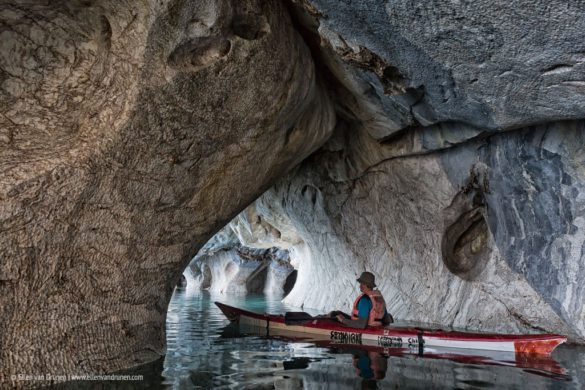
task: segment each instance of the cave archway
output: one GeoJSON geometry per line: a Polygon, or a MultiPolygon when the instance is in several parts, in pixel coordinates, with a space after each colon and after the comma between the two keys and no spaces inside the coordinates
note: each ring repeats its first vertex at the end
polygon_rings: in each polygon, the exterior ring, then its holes
{"type": "Polygon", "coordinates": [[[165,352],[165,315],[172,293],[188,263],[208,239],[280,177],[324,143],[332,132],[336,116],[329,95],[319,83],[309,49],[295,30],[283,3],[253,0],[201,2],[200,7],[188,2],[156,2],[140,8],[117,0],[91,1],[6,3],[0,19],[7,27],[1,44],[0,129],[2,177],[0,212],[5,228],[0,236],[1,255],[11,261],[0,265],[0,345],[0,379],[21,373],[108,372],[154,359],[165,352]],[[59,347],[68,352],[54,354],[59,347]]]}

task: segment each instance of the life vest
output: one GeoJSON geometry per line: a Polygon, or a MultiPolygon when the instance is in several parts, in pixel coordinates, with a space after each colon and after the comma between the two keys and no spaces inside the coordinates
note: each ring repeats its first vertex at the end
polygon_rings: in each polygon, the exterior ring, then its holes
{"type": "Polygon", "coordinates": [[[372,303],[372,308],[369,313],[368,322],[368,326],[381,326],[383,325],[382,321],[384,318],[386,311],[386,306],[384,298],[379,290],[373,290],[368,293],[363,293],[358,296],[354,302],[352,312],[351,318],[354,320],[358,319],[358,303],[363,296],[366,295],[369,297],[372,303]]]}

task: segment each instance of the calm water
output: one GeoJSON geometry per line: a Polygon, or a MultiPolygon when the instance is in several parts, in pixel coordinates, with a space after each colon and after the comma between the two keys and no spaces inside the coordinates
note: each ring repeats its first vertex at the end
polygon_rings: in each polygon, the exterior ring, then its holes
{"type": "Polygon", "coordinates": [[[258,335],[242,334],[238,328],[231,326],[213,302],[217,301],[257,311],[276,313],[300,309],[286,306],[278,300],[259,296],[213,296],[205,292],[190,294],[183,289],[177,289],[170,304],[167,321],[167,355],[161,360],[124,373],[145,375],[143,381],[131,382],[76,383],[74,388],[103,388],[126,389],[150,388],[183,389],[404,389],[451,389],[505,388],[518,389],[585,389],[585,347],[560,346],[553,355],[557,369],[565,370],[565,375],[551,374],[538,369],[470,364],[415,355],[393,356],[383,353],[372,354],[365,351],[323,347],[307,342],[297,342],[258,335]]]}

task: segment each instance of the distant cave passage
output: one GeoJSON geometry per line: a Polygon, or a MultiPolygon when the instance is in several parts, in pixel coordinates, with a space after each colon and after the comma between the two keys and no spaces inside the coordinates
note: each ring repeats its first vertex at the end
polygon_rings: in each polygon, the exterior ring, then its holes
{"type": "Polygon", "coordinates": [[[295,284],[297,279],[298,272],[295,268],[287,277],[284,284],[283,289],[283,297],[286,297],[292,290],[295,284]]]}
{"type": "Polygon", "coordinates": [[[202,267],[202,279],[201,288],[202,290],[211,288],[212,283],[212,272],[210,267],[206,264],[205,263],[202,267]]]}
{"type": "Polygon", "coordinates": [[[265,261],[256,271],[249,276],[246,282],[246,289],[248,293],[258,293],[258,294],[263,292],[267,281],[269,267],[269,263],[265,261]]]}

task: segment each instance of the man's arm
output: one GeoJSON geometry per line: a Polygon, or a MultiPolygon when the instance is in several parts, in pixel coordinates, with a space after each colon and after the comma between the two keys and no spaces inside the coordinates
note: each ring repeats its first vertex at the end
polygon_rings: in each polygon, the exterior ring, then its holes
{"type": "Polygon", "coordinates": [[[368,321],[368,318],[360,318],[356,320],[348,319],[343,318],[340,322],[345,326],[354,328],[365,329],[367,325],[368,321]]]}

